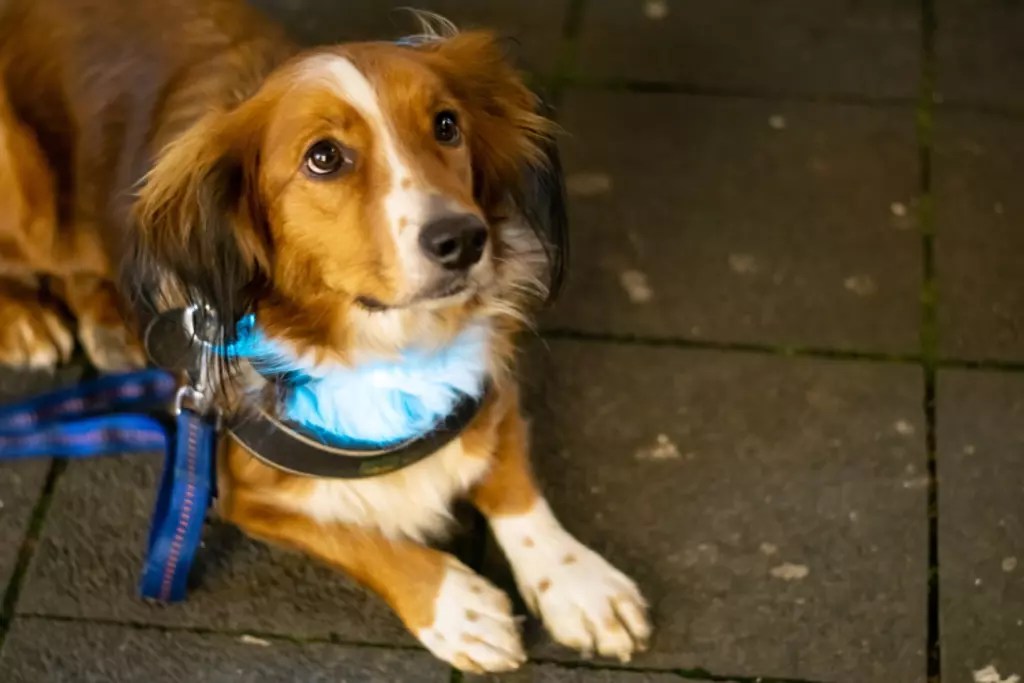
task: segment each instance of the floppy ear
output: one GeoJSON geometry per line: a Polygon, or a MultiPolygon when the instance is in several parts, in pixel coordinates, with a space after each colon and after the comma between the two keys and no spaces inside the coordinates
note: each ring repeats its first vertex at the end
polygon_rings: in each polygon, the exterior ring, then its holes
{"type": "Polygon", "coordinates": [[[134,224],[123,270],[124,291],[135,293],[142,315],[168,308],[168,299],[210,305],[218,316],[228,342],[233,336],[236,322],[250,312],[266,284],[270,244],[258,184],[258,134],[240,113],[212,113],[163,150],[145,180],[133,209],[134,224]]]}
{"type": "Polygon", "coordinates": [[[449,88],[464,106],[469,119],[469,142],[473,166],[476,199],[490,220],[506,219],[510,210],[521,215],[539,239],[547,255],[549,273],[547,285],[549,301],[554,298],[562,282],[568,251],[568,237],[563,174],[554,135],[557,127],[547,116],[548,110],[524,82],[507,58],[494,34],[480,31],[457,34],[421,45],[420,49],[432,52],[449,88]]]}
{"type": "Polygon", "coordinates": [[[541,160],[528,162],[523,166],[521,183],[512,188],[511,197],[514,207],[524,218],[537,236],[547,256],[548,268],[547,303],[553,302],[557,297],[564,281],[569,259],[569,237],[564,178],[559,151],[555,139],[547,138],[540,142],[541,160]]]}

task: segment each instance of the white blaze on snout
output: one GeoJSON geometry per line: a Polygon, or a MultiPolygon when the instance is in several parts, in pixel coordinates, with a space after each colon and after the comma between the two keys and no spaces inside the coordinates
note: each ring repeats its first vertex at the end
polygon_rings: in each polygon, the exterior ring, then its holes
{"type": "Polygon", "coordinates": [[[407,278],[407,286],[413,289],[424,275],[418,240],[419,228],[430,219],[430,197],[429,188],[416,187],[410,165],[401,152],[391,123],[381,106],[379,97],[372,84],[360,70],[347,58],[335,55],[324,55],[310,59],[309,70],[314,77],[325,78],[339,97],[354,107],[369,125],[376,144],[382,150],[389,173],[388,188],[383,203],[386,218],[407,278]]]}

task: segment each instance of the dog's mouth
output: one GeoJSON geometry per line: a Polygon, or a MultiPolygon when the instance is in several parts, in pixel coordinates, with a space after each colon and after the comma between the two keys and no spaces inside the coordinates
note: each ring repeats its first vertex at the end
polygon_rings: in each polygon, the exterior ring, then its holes
{"type": "Polygon", "coordinates": [[[404,310],[418,308],[433,310],[458,305],[470,300],[477,292],[479,288],[474,282],[463,278],[446,281],[437,286],[419,294],[405,302],[394,304],[386,303],[369,296],[359,296],[356,300],[357,304],[369,312],[382,312],[392,310],[404,310]]]}

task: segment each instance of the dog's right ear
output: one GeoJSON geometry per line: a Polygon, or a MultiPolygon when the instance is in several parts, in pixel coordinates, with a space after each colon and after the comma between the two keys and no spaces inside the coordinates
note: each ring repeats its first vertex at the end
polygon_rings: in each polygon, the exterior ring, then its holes
{"type": "Polygon", "coordinates": [[[132,294],[144,317],[168,307],[168,302],[209,304],[218,316],[228,341],[233,335],[236,322],[251,311],[266,282],[271,247],[259,185],[259,158],[260,128],[256,118],[241,110],[207,115],[162,151],[145,179],[133,207],[133,223],[128,236],[128,247],[122,270],[123,290],[132,294]]]}

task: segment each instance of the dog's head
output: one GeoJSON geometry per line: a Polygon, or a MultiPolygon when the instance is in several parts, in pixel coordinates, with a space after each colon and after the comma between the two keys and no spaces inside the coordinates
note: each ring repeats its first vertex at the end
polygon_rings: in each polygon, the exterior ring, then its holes
{"type": "Polygon", "coordinates": [[[230,111],[210,113],[164,150],[141,188],[135,207],[135,247],[125,269],[138,294],[157,287],[209,305],[217,312],[229,340],[236,321],[253,312],[265,333],[302,353],[352,360],[354,352],[388,353],[413,345],[443,345],[470,322],[521,316],[529,293],[551,293],[559,285],[566,228],[561,176],[550,122],[538,113],[538,101],[507,61],[492,34],[474,31],[410,44],[363,43],[302,53],[273,72],[254,95],[230,111]]]}

